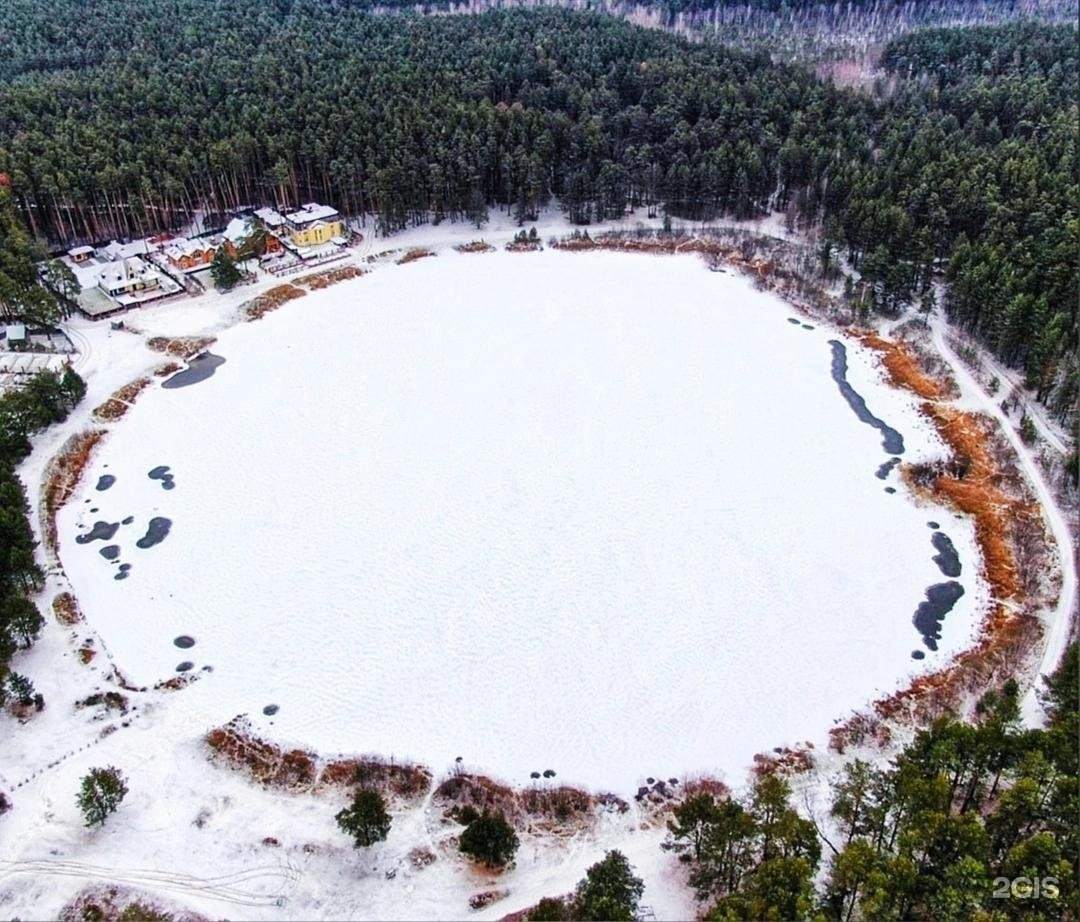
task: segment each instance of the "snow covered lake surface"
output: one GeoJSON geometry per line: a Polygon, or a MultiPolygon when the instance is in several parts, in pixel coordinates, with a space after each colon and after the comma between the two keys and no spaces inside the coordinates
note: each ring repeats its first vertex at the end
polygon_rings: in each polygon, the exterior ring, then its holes
{"type": "Polygon", "coordinates": [[[198,694],[185,693],[196,733],[245,712],[267,736],[333,752],[368,752],[423,761],[440,772],[461,755],[466,764],[518,783],[550,767],[562,780],[627,792],[643,777],[710,771],[740,784],[755,752],[809,739],[821,744],[835,719],[945,662],[972,639],[984,601],[970,524],[908,495],[882,446],[882,431],[859,420],[831,376],[834,339],[846,344],[847,378],[874,416],[904,437],[904,461],[937,456],[942,448],[908,396],[884,385],[873,355],[833,329],[788,322],[792,310],[738,275],[708,272],[697,258],[545,252],[537,254],[441,255],[307,295],[259,321],[225,331],[212,349],[225,360],[205,381],[146,393],[111,434],[59,519],[62,560],[87,616],[118,665],[139,685],[169,678],[181,667],[201,675],[198,694]],[[911,619],[929,587],[946,581],[927,522],[938,522],[957,550],[964,593],[943,623],[936,651],[928,649],[911,619]]]}

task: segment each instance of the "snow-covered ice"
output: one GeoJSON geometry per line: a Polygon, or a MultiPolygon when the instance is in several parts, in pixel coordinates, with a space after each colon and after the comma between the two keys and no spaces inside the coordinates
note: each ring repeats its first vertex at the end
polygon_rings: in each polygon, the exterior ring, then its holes
{"type": "MultiPolygon", "coordinates": [[[[331,751],[364,751],[417,759],[442,772],[455,759],[516,782],[550,767],[563,779],[627,793],[644,776],[716,771],[739,784],[754,752],[824,736],[834,719],[944,662],[971,640],[984,599],[970,524],[939,507],[916,504],[892,475],[880,481],[881,433],[857,420],[829,375],[831,329],[789,325],[790,308],[736,275],[707,272],[697,258],[548,253],[445,254],[310,294],[255,322],[222,331],[212,351],[227,360],[212,377],[191,387],[147,392],[114,430],[59,518],[61,559],[87,616],[120,667],[139,685],[171,677],[182,660],[213,669],[182,697],[188,727],[204,729],[246,712],[266,734],[331,751]],[[939,649],[917,664],[910,653],[924,646],[910,619],[927,586],[945,580],[934,563],[927,520],[939,520],[960,551],[966,593],[945,621],[939,649]],[[153,548],[135,547],[154,516],[172,520],[170,534],[153,548]],[[121,522],[113,541],[75,542],[95,521],[121,522]],[[123,581],[99,550],[111,542],[133,569],[123,581]],[[168,464],[176,488],[146,475],[168,464]],[[118,479],[107,491],[94,489],[105,472],[118,479]],[[190,650],[173,646],[178,634],[196,638],[190,650]]],[[[941,446],[909,397],[884,385],[873,356],[847,339],[849,379],[875,414],[904,435],[907,461],[940,454],[941,446]]]]}

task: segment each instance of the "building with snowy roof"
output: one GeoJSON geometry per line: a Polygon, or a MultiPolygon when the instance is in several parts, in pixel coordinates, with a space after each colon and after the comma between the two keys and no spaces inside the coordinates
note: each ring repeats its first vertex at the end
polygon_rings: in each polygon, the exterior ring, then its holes
{"type": "Polygon", "coordinates": [[[344,221],[338,211],[332,207],[312,202],[304,205],[301,209],[287,214],[285,218],[292,243],[299,247],[308,247],[324,244],[336,237],[344,237],[345,229],[344,221]]]}

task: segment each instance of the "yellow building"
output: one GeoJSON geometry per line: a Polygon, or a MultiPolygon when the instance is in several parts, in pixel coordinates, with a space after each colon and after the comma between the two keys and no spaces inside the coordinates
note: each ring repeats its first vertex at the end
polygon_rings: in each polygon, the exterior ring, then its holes
{"type": "Polygon", "coordinates": [[[291,241],[295,246],[304,247],[325,244],[337,238],[343,238],[345,231],[344,221],[335,209],[315,203],[307,203],[302,209],[285,215],[291,241]]]}

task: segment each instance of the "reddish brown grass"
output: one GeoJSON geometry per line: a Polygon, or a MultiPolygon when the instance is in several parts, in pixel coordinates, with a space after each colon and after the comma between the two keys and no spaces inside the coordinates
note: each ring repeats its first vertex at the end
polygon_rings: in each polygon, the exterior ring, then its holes
{"type": "Polygon", "coordinates": [[[830,745],[841,753],[848,745],[887,744],[892,734],[883,721],[902,719],[922,723],[956,710],[966,696],[981,693],[1019,670],[1042,634],[1041,624],[1023,607],[1030,606],[1017,556],[1022,534],[1048,546],[1041,514],[999,447],[995,448],[996,423],[989,417],[961,410],[933,398],[945,389],[924,375],[903,345],[860,335],[864,343],[882,353],[891,381],[925,398],[921,408],[952,453],[952,462],[941,470],[932,470],[929,485],[916,468],[904,466],[904,476],[912,490],[923,491],[972,519],[992,599],[975,644],[938,672],[916,678],[908,687],[874,702],[872,714],[857,714],[830,731],[830,745]]]}
{"type": "Polygon", "coordinates": [[[386,796],[399,798],[403,800],[413,800],[423,795],[430,786],[432,778],[431,773],[426,767],[410,763],[388,762],[380,758],[368,757],[364,758],[348,758],[331,761],[322,768],[318,781],[320,786],[346,786],[361,782],[364,786],[379,790],[386,796]]]}
{"type": "Polygon", "coordinates": [[[54,597],[52,604],[53,613],[58,622],[67,626],[75,625],[84,620],[77,600],[71,592],[63,592],[54,597]]]}
{"type": "Polygon", "coordinates": [[[180,358],[187,359],[199,353],[211,345],[215,341],[213,337],[153,337],[147,340],[148,347],[156,351],[180,358]]]}
{"type": "Polygon", "coordinates": [[[257,781],[268,786],[296,791],[309,790],[314,786],[317,775],[314,753],[299,749],[285,750],[275,744],[260,739],[250,732],[250,728],[245,720],[238,718],[223,726],[212,730],[205,737],[207,744],[214,754],[233,767],[244,771],[257,781]]]}
{"type": "Polygon", "coordinates": [[[433,251],[422,248],[415,248],[409,250],[402,256],[396,260],[396,265],[404,265],[424,258],[431,257],[436,255],[433,251]]]}
{"type": "Polygon", "coordinates": [[[483,240],[477,240],[457,245],[453,248],[458,252],[465,253],[485,253],[494,251],[495,247],[483,240]]]}
{"type": "Polygon", "coordinates": [[[154,374],[157,377],[166,377],[180,370],[182,366],[175,362],[168,362],[159,366],[155,369],[154,374]]]}
{"type": "Polygon", "coordinates": [[[287,749],[255,735],[246,718],[238,717],[223,726],[210,731],[206,737],[207,744],[218,759],[265,785],[295,792],[309,792],[321,787],[351,786],[361,777],[365,785],[379,790],[387,796],[414,802],[425,794],[430,785],[432,773],[424,767],[408,763],[391,763],[377,758],[339,759],[324,763],[316,753],[301,749],[287,749]]]}
{"type": "Polygon", "coordinates": [[[105,430],[93,429],[70,436],[61,450],[48,464],[44,478],[42,512],[42,525],[45,547],[55,556],[57,543],[56,516],[59,510],[71,496],[89,462],[94,449],[104,437],[105,430]]]}
{"type": "Polygon", "coordinates": [[[247,304],[244,309],[246,316],[249,321],[257,320],[269,313],[276,310],[289,301],[305,296],[308,292],[289,283],[287,283],[270,289],[247,304]]]}
{"type": "Polygon", "coordinates": [[[151,383],[151,379],[144,377],[128,383],[116,391],[102,404],[93,410],[94,418],[101,421],[113,421],[124,416],[134,401],[151,383]]]}
{"type": "Polygon", "coordinates": [[[82,890],[61,909],[58,917],[61,922],[86,922],[91,919],[101,922],[172,922],[209,922],[206,917],[185,909],[165,908],[158,897],[144,894],[114,885],[95,885],[82,890]]]}
{"type": "Polygon", "coordinates": [[[354,265],[345,265],[319,273],[311,274],[295,279],[295,284],[303,284],[314,290],[319,290],[349,279],[361,277],[368,272],[354,265]]]}
{"type": "Polygon", "coordinates": [[[908,389],[926,400],[939,400],[946,396],[946,388],[939,382],[928,376],[920,367],[919,363],[905,343],[886,340],[873,333],[867,332],[853,332],[854,336],[864,345],[881,354],[883,364],[894,386],[908,389]]]}

